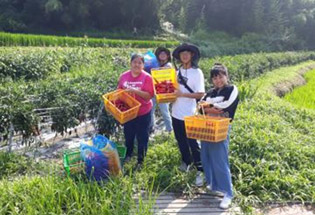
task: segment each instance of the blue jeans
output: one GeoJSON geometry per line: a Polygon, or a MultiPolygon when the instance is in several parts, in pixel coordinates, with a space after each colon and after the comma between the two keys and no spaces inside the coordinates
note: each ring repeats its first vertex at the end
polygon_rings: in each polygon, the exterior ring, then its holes
{"type": "Polygon", "coordinates": [[[228,156],[229,142],[229,136],[230,128],[229,130],[227,139],[221,142],[217,143],[213,143],[209,142],[201,141],[201,160],[206,180],[208,185],[211,185],[213,191],[218,191],[222,192],[228,196],[232,198],[233,196],[232,186],[232,182],[230,168],[228,156]]]}
{"type": "MultiPolygon", "coordinates": [[[[172,126],[171,115],[170,117],[169,107],[169,103],[162,103],[158,104],[158,105],[161,112],[165,127],[167,131],[171,131],[173,130],[172,126]]],[[[153,99],[152,97],[153,106],[151,114],[151,126],[149,127],[153,128],[155,123],[155,117],[154,112],[155,114],[155,108],[157,104],[155,96],[153,99]]]]}
{"type": "Polygon", "coordinates": [[[126,156],[127,156],[131,157],[133,151],[135,138],[137,138],[138,146],[138,163],[142,163],[146,154],[148,146],[149,136],[149,128],[151,120],[151,114],[150,112],[146,114],[138,117],[124,124],[124,128],[125,144],[127,148],[127,151],[126,156]]]}

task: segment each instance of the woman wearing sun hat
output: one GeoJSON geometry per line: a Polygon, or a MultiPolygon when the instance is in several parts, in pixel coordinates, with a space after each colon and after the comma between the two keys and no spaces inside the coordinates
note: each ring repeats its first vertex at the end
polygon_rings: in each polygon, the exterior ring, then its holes
{"type": "Polygon", "coordinates": [[[177,100],[172,105],[172,122],[176,140],[177,140],[182,159],[182,163],[179,169],[187,171],[193,162],[198,171],[196,179],[196,186],[202,186],[203,182],[201,175],[202,168],[200,158],[200,148],[196,140],[187,138],[185,130],[184,117],[194,115],[197,107],[197,100],[201,99],[204,95],[205,91],[204,82],[204,76],[202,72],[198,67],[198,62],[200,58],[199,48],[194,45],[185,43],[177,47],[172,54],[174,59],[176,59],[180,64],[177,74],[179,84],[179,88],[177,92],[177,100]]]}

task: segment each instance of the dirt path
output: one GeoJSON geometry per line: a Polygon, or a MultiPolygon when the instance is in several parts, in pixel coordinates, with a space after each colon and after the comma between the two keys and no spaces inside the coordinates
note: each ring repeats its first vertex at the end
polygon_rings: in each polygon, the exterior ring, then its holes
{"type": "Polygon", "coordinates": [[[282,97],[286,94],[290,92],[295,88],[302,85],[306,84],[306,82],[303,76],[305,73],[313,69],[315,69],[315,63],[313,66],[313,64],[311,65],[306,67],[300,70],[298,74],[294,79],[287,81],[282,82],[273,87],[273,89],[275,93],[277,96],[282,97]]]}

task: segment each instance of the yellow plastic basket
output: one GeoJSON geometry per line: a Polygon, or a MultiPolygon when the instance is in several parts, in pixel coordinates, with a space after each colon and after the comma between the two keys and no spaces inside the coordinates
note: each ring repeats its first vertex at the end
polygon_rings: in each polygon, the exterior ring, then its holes
{"type": "Polygon", "coordinates": [[[105,94],[102,96],[104,101],[105,108],[108,112],[112,114],[115,119],[120,123],[123,124],[137,117],[141,104],[134,98],[126,92],[123,90],[117,90],[112,92],[105,94]],[[118,100],[118,99],[122,101],[127,104],[130,108],[129,110],[122,112],[110,101],[114,101],[118,100]]]}
{"type": "MultiPolygon", "coordinates": [[[[151,74],[153,78],[154,83],[154,87],[157,83],[157,82],[168,81],[168,80],[172,82],[175,88],[178,88],[178,84],[177,79],[176,72],[174,68],[154,68],[152,69],[151,70],[151,74]]],[[[167,93],[163,94],[156,94],[156,99],[157,103],[166,103],[173,102],[175,101],[177,97],[176,97],[175,93],[167,93]]]]}
{"type": "Polygon", "coordinates": [[[226,139],[229,127],[230,122],[230,118],[217,117],[200,115],[196,115],[192,116],[184,117],[186,134],[188,138],[206,141],[211,142],[218,142],[222,141],[226,139]]]}

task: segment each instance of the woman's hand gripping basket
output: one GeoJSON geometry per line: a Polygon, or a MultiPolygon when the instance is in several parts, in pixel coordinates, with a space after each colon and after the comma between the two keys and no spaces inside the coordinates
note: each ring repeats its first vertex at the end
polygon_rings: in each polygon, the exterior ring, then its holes
{"type": "Polygon", "coordinates": [[[141,104],[134,98],[128,93],[123,90],[119,89],[109,93],[105,94],[102,96],[104,101],[105,108],[108,112],[112,114],[115,119],[121,124],[123,124],[137,117],[139,110],[141,104]]]}

